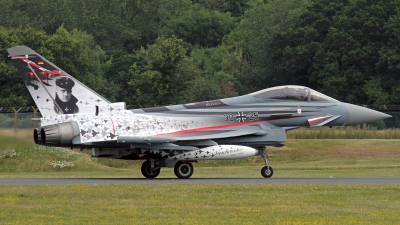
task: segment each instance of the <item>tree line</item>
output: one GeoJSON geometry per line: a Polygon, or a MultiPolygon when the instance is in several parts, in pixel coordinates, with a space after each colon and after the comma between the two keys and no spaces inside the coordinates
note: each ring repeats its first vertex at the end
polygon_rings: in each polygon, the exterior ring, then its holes
{"type": "Polygon", "coordinates": [[[0,15],[0,81],[0,106],[22,106],[34,104],[11,61],[8,57],[7,48],[18,45],[28,46],[111,101],[123,101],[134,107],[144,107],[201,101],[235,96],[274,86],[290,84],[307,86],[339,100],[357,104],[400,104],[400,22],[399,1],[393,0],[155,0],[148,1],[134,0],[66,0],[62,1],[42,0],[0,0],[2,11],[0,15]]]}

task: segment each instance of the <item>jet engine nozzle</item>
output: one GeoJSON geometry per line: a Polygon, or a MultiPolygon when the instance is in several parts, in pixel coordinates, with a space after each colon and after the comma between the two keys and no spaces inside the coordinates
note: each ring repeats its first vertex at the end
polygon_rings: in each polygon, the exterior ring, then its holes
{"type": "Polygon", "coordinates": [[[34,139],[35,144],[43,144],[42,141],[40,131],[38,129],[34,129],[33,137],[34,139]]]}
{"type": "MultiPolygon", "coordinates": [[[[79,135],[79,129],[78,124],[74,121],[70,122],[63,123],[50,125],[42,127],[40,132],[40,136],[42,144],[47,145],[54,146],[67,147],[72,146],[72,141],[75,136],[79,135]]],[[[39,139],[39,133],[37,138],[39,139]]],[[[36,143],[36,138],[35,141],[36,143]]]]}

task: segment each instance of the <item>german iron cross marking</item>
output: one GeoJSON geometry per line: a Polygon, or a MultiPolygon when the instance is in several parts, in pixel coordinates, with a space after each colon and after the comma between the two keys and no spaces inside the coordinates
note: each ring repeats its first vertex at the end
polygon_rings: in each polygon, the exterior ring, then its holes
{"type": "Polygon", "coordinates": [[[236,116],[238,121],[240,122],[244,122],[245,119],[246,121],[246,115],[243,114],[243,112],[238,112],[238,115],[236,116]]]}

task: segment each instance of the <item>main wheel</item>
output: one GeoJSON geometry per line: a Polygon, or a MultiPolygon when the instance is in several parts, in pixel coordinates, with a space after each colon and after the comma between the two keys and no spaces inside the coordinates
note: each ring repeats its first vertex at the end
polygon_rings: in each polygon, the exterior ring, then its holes
{"type": "Polygon", "coordinates": [[[150,162],[147,160],[142,164],[141,169],[141,171],[144,177],[149,178],[153,178],[157,177],[160,173],[160,168],[158,164],[154,164],[154,166],[153,170],[152,170],[150,162]]]}
{"type": "Polygon", "coordinates": [[[272,177],[272,176],[274,172],[273,168],[270,166],[266,166],[261,169],[261,174],[264,178],[268,178],[272,177]]]}
{"type": "Polygon", "coordinates": [[[181,162],[181,161],[177,163],[176,164],[174,168],[174,172],[177,177],[181,179],[185,179],[190,178],[193,173],[194,169],[193,170],[193,165],[191,163],[181,162]]]}

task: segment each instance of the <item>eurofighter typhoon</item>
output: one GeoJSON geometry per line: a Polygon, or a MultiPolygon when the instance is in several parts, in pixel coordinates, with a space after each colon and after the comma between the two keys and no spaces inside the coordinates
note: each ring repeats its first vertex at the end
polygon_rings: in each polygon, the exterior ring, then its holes
{"type": "Polygon", "coordinates": [[[103,157],[130,160],[145,160],[140,169],[145,178],[154,178],[158,176],[162,167],[172,167],[177,178],[190,178],[194,171],[192,163],[202,160],[229,160],[257,156],[263,157],[265,165],[261,170],[261,175],[266,178],[272,177],[274,171],[268,161],[266,146],[282,146],[286,143],[286,131],[302,127],[355,125],[391,117],[386,114],[359,106],[341,102],[307,87],[291,85],[270,88],[242,96],[187,104],[127,110],[124,103],[112,103],[89,88],[64,71],[59,68],[28,47],[18,46],[8,49],[9,54],[22,76],[24,82],[42,115],[39,127],[34,130],[34,141],[38,145],[91,149],[93,157],[103,157]]]}

